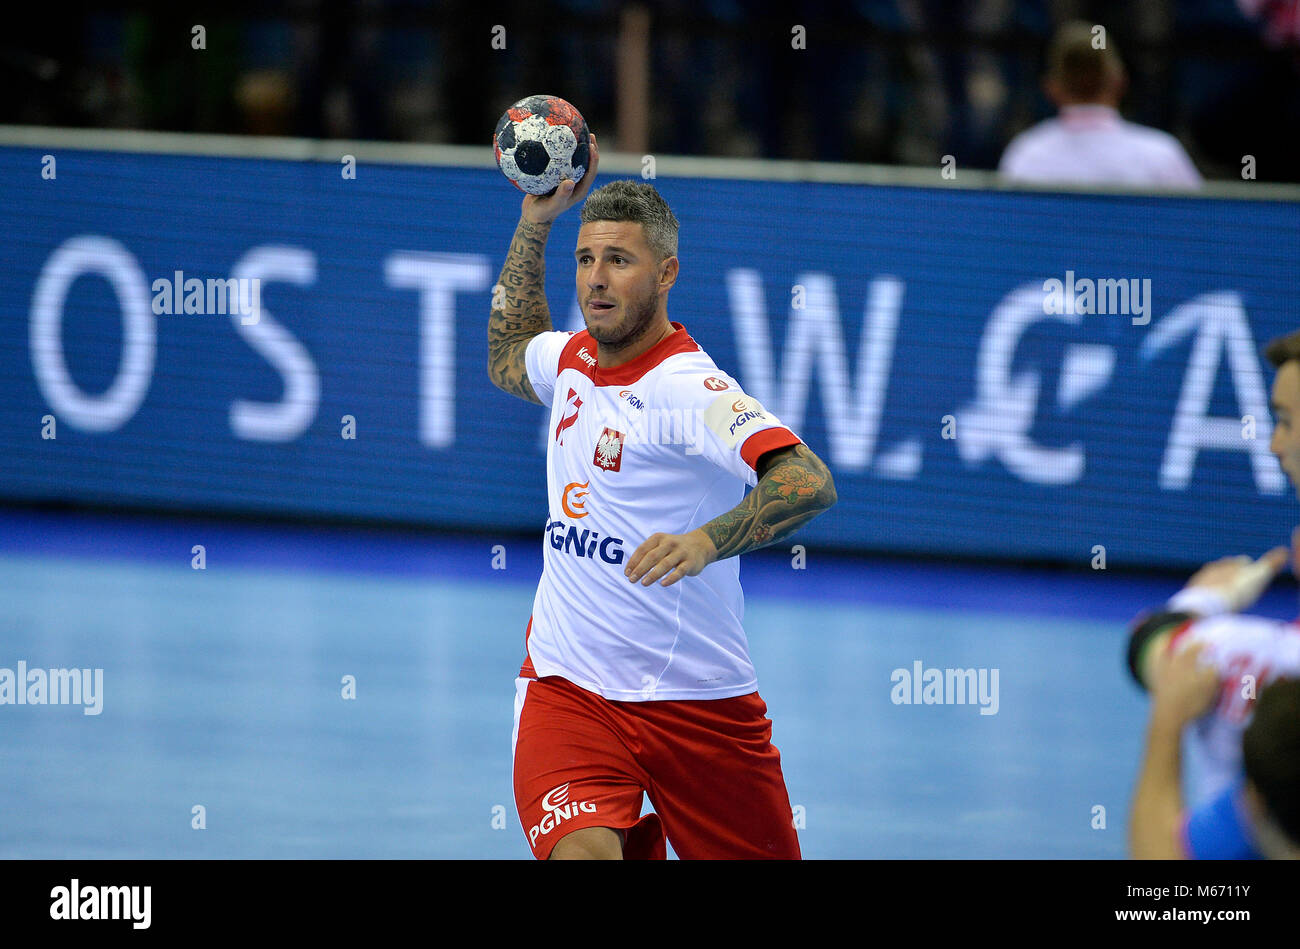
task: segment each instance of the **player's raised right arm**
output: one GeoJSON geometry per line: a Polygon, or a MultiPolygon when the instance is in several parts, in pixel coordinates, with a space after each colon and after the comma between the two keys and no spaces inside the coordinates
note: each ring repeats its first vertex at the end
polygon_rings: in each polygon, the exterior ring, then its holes
{"type": "Polygon", "coordinates": [[[523,216],[517,226],[505,264],[493,292],[492,307],[488,329],[489,355],[488,370],[491,381],[501,390],[541,405],[528,378],[524,355],[525,348],[533,336],[552,329],[544,288],[544,251],[551,224],[532,222],[523,216]]]}
{"type": "Polygon", "coordinates": [[[552,329],[545,293],[545,246],[553,221],[565,210],[584,199],[595,178],[599,156],[595,134],[590,137],[590,166],[577,187],[569,178],[563,181],[551,196],[526,195],[522,202],[521,215],[505,262],[492,296],[492,307],[488,330],[489,349],[488,372],[491,380],[499,389],[535,403],[542,404],[529,381],[525,361],[525,348],[535,335],[552,329]]]}

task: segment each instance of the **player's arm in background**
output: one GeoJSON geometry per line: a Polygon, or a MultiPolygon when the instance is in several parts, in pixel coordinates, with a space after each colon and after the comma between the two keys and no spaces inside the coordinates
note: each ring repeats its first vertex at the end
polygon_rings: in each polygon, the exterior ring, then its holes
{"type": "Polygon", "coordinates": [[[1128,646],[1128,666],[1135,681],[1149,692],[1151,687],[1149,668],[1152,658],[1165,653],[1174,637],[1185,631],[1199,618],[1226,612],[1239,612],[1254,604],[1280,570],[1286,566],[1289,550],[1278,546],[1257,560],[1244,556],[1223,558],[1205,565],[1196,572],[1181,591],[1168,601],[1163,609],[1140,616],[1132,631],[1128,646]]]}
{"type": "Polygon", "coordinates": [[[1181,859],[1187,857],[1179,841],[1184,808],[1181,790],[1181,737],[1183,729],[1209,709],[1219,688],[1218,673],[1211,667],[1200,663],[1200,655],[1205,643],[1194,643],[1184,649],[1164,652],[1152,658],[1149,668],[1152,702],[1144,754],[1130,815],[1129,834],[1131,855],[1137,859],[1181,859]]]}
{"type": "Polygon", "coordinates": [[[567,177],[550,197],[526,195],[522,203],[521,216],[499,279],[493,289],[488,334],[488,373],[492,382],[503,391],[538,404],[544,404],[529,381],[525,358],[526,345],[538,334],[553,329],[545,296],[545,247],[554,220],[564,211],[585,199],[596,176],[599,152],[594,133],[590,138],[590,166],[577,186],[567,177]]]}
{"type": "Polygon", "coordinates": [[[1130,818],[1129,835],[1131,855],[1138,859],[1180,859],[1188,856],[1181,842],[1185,810],[1181,787],[1181,736],[1185,727],[1208,710],[1220,686],[1218,671],[1197,661],[1204,643],[1194,642],[1185,649],[1170,648],[1176,637],[1187,631],[1202,616],[1244,609],[1254,603],[1287,561],[1288,549],[1279,546],[1257,561],[1245,556],[1226,558],[1202,566],[1163,611],[1146,616],[1134,630],[1129,643],[1128,665],[1136,681],[1151,693],[1152,703],[1143,758],[1130,818]]]}

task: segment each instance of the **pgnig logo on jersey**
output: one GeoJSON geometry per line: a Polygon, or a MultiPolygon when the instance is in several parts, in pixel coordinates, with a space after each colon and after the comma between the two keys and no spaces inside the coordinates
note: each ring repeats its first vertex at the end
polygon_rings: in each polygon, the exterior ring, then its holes
{"type": "Polygon", "coordinates": [[[540,822],[528,830],[530,844],[536,844],[538,837],[547,835],[562,823],[571,819],[581,813],[595,813],[597,808],[594,801],[569,802],[569,784],[566,783],[549,791],[543,798],[541,804],[545,813],[540,822]]]}
{"type": "Polygon", "coordinates": [[[593,559],[597,557],[606,563],[613,565],[622,564],[625,555],[622,539],[608,536],[602,538],[598,532],[590,529],[580,529],[575,525],[567,524],[561,520],[552,520],[545,526],[550,545],[555,550],[581,558],[593,559]]]}
{"type": "Polygon", "coordinates": [[[752,405],[741,398],[733,402],[731,407],[733,412],[737,413],[734,419],[728,427],[728,434],[734,436],[737,429],[743,427],[747,422],[768,419],[767,415],[760,406],[752,405]]]}

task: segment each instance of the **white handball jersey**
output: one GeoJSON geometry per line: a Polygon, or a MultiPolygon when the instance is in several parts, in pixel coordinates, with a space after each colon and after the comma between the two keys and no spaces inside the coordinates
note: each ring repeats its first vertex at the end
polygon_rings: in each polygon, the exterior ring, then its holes
{"type": "Polygon", "coordinates": [[[1169,648],[1180,648],[1199,641],[1206,644],[1201,660],[1212,665],[1220,676],[1221,692],[1211,711],[1190,725],[1184,734],[1183,746],[1187,767],[1187,791],[1191,808],[1224,790],[1242,774],[1242,735],[1251,718],[1255,697],[1271,680],[1300,675],[1300,625],[1254,616],[1230,613],[1221,597],[1211,592],[1193,588],[1169,600],[1168,609],[1193,611],[1202,615],[1179,630],[1170,641],[1169,648]]]}
{"type": "Polygon", "coordinates": [[[551,409],[547,434],[548,512],[543,543],[544,565],[528,627],[523,677],[557,675],[612,700],[633,701],[726,698],[750,693],[758,688],[742,624],[743,606],[738,557],[720,560],[668,587],[630,582],[624,573],[628,558],[652,533],[685,534],[735,507],[757,479],[754,467],[762,453],[801,441],[718,367],[677,322],[672,333],[638,358],[609,370],[597,366],[597,344],[588,332],[543,332],[526,345],[527,377],[540,400],[551,409]]]}

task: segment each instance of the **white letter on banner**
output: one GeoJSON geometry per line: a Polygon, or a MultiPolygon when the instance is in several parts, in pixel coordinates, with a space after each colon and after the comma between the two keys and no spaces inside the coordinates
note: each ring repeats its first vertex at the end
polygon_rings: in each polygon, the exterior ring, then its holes
{"type": "MultiPolygon", "coordinates": [[[[317,411],[320,397],[320,381],[317,369],[306,348],[280,324],[263,305],[259,307],[259,317],[256,323],[245,323],[239,313],[231,311],[232,323],[247,342],[274,366],[284,381],[284,397],[279,403],[263,403],[240,399],[231,404],[230,426],[237,437],[254,441],[285,442],[297,438],[311,425],[317,411]]],[[[232,277],[240,281],[289,282],[299,286],[309,286],[317,282],[316,257],[311,251],[298,247],[266,245],[251,249],[232,267],[232,277]]]]}
{"type": "Polygon", "coordinates": [[[805,288],[804,306],[792,309],[782,361],[782,377],[779,392],[775,381],[771,341],[759,273],[746,267],[728,270],[727,279],[744,388],[796,433],[803,425],[814,360],[817,366],[830,443],[831,462],[842,470],[866,471],[874,452],[887,388],[904,283],[893,276],[880,276],[871,283],[860,336],[855,385],[851,385],[834,284],[830,276],[822,273],[801,273],[795,282],[805,288]]]}
{"type": "Polygon", "coordinates": [[[438,448],[452,446],[455,435],[455,297],[458,292],[480,292],[488,288],[491,278],[488,259],[482,254],[444,254],[397,250],[385,260],[385,277],[388,287],[419,290],[420,306],[420,366],[419,435],[422,444],[438,448]]]}
{"type": "Polygon", "coordinates": [[[112,431],[121,427],[134,415],[148,392],[155,360],[156,326],[150,303],[148,279],[131,253],[121,243],[106,237],[88,235],[69,238],[52,253],[36,281],[29,325],[29,345],[36,382],[44,398],[60,419],[87,431],[112,431]],[[124,335],[121,362],[112,383],[101,396],[86,395],[71,378],[64,356],[62,337],[63,308],[70,287],[83,273],[104,276],[112,286],[121,308],[124,335]]]}
{"type": "Polygon", "coordinates": [[[1167,490],[1184,490],[1189,483],[1200,449],[1249,452],[1257,490],[1262,494],[1282,494],[1286,489],[1286,477],[1267,448],[1272,434],[1266,389],[1247,316],[1238,293],[1229,291],[1202,295],[1174,309],[1149,332],[1141,347],[1141,357],[1147,361],[1197,329],[1159,475],[1160,488],[1167,490]],[[1230,373],[1239,410],[1228,417],[1212,417],[1207,414],[1223,350],[1227,351],[1230,373]],[[1247,414],[1260,421],[1257,439],[1243,439],[1240,418],[1247,414]]]}
{"type": "MultiPolygon", "coordinates": [[[[975,465],[994,453],[1011,472],[1027,482],[1042,484],[1072,484],[1082,476],[1086,457],[1081,442],[1059,449],[1044,448],[1034,443],[1028,434],[1036,417],[1041,380],[1037,372],[1025,371],[1011,378],[1011,367],[1019,341],[1033,324],[1049,318],[1076,325],[1082,321],[1076,307],[1066,307],[1067,313],[1044,314],[1042,284],[1026,284],[1007,294],[994,311],[982,337],[976,370],[976,397],[974,403],[959,411],[956,445],[964,462],[975,465]]],[[[1057,400],[1067,408],[1106,385],[1113,369],[1114,353],[1109,347],[1078,344],[1066,348],[1057,400]]]]}

